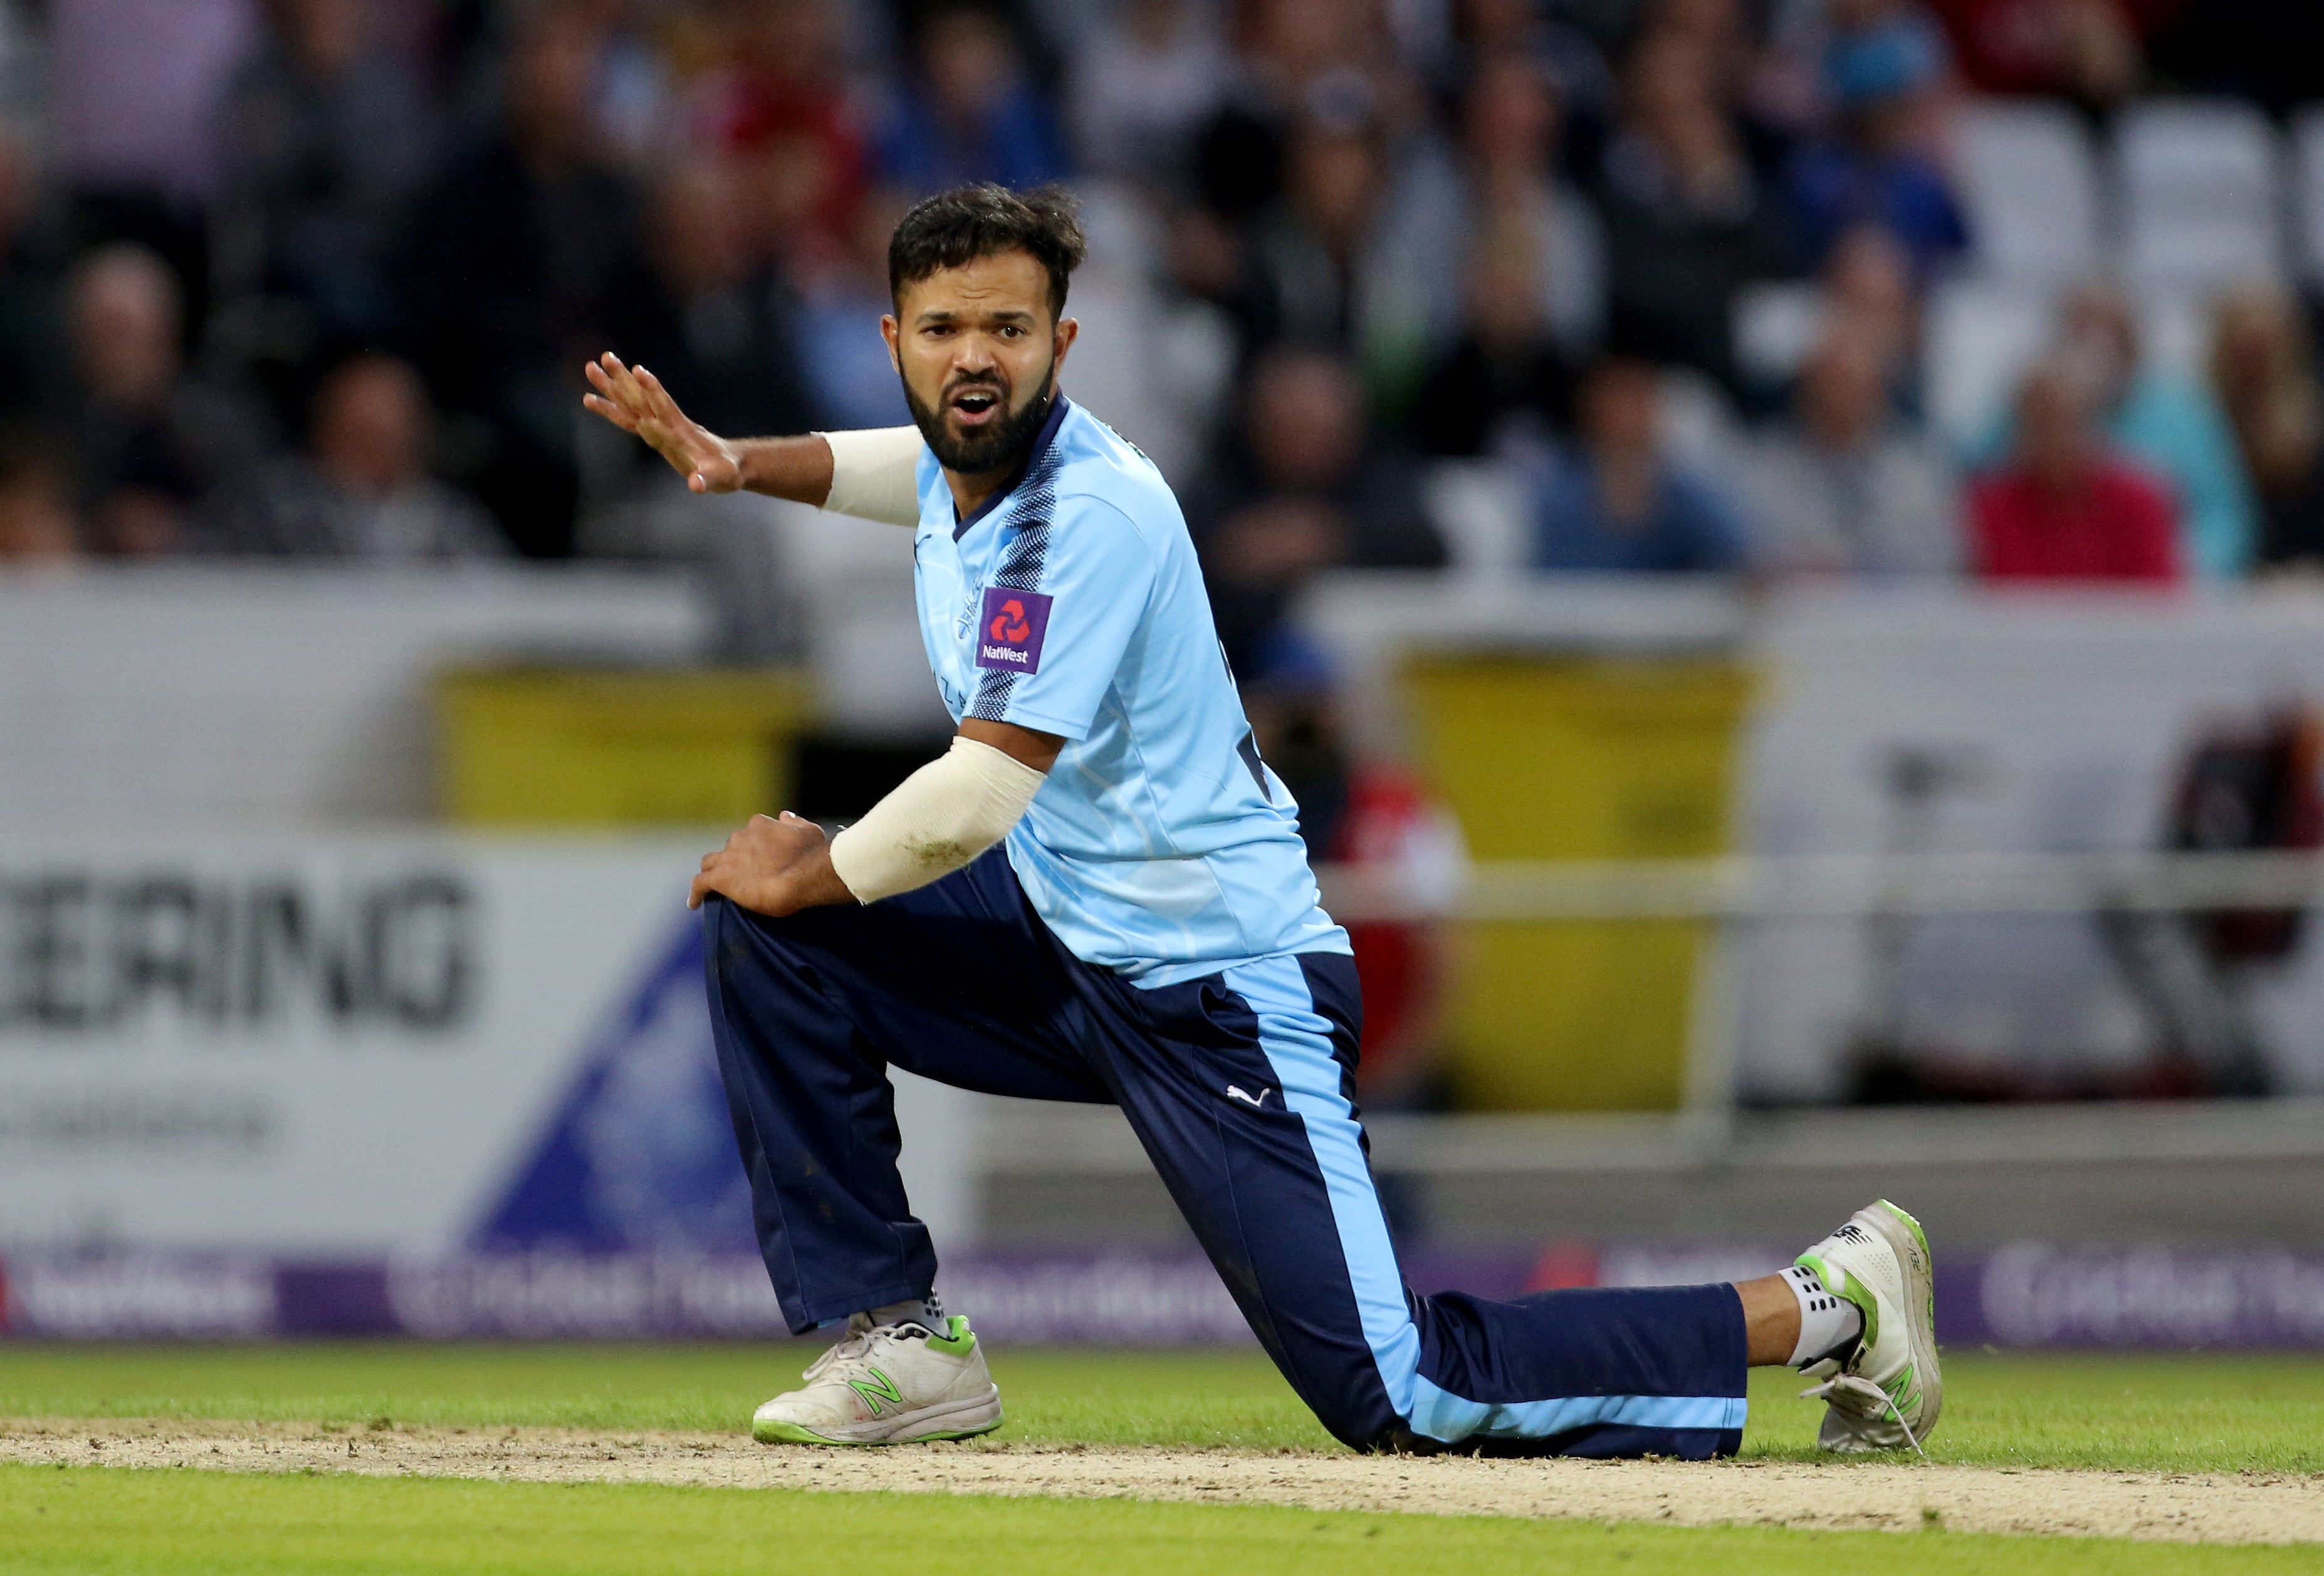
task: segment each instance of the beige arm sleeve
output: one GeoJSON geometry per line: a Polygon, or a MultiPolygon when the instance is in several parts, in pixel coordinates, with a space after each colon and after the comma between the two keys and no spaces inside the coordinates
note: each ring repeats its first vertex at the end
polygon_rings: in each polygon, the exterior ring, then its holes
{"type": "Polygon", "coordinates": [[[915,529],[919,520],[918,463],[925,445],[916,427],[820,432],[833,456],[833,481],[824,508],[828,511],[915,529]]]}
{"type": "Polygon", "coordinates": [[[834,870],[860,903],[868,903],[923,886],[963,867],[1006,836],[1029,806],[1047,776],[989,744],[955,735],[946,754],[919,769],[830,843],[829,854],[834,870]]]}

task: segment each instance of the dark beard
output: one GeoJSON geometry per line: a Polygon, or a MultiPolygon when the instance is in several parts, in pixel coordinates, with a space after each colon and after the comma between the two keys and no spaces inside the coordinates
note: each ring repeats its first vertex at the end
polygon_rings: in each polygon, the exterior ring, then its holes
{"type": "Polygon", "coordinates": [[[1029,449],[1055,401],[1054,375],[1043,394],[1031,400],[1023,410],[1005,414],[989,429],[966,438],[954,438],[944,425],[941,413],[922,402],[907,382],[902,388],[910,413],[928,447],[947,470],[964,475],[982,475],[1015,467],[1029,449]]]}

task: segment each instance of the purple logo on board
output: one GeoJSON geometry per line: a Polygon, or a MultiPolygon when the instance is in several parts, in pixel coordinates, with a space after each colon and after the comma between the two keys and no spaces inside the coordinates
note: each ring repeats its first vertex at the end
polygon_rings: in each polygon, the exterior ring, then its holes
{"type": "Polygon", "coordinates": [[[1038,671],[1043,641],[1053,600],[1048,594],[993,586],[985,590],[977,637],[977,668],[1030,674],[1038,671]]]}

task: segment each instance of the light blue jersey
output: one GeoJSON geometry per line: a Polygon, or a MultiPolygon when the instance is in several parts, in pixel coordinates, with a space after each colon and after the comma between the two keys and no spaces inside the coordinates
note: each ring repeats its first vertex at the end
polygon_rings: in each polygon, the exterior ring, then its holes
{"type": "Polygon", "coordinates": [[[1157,469],[1130,443],[1059,394],[1019,477],[963,521],[934,454],[920,457],[915,586],[927,654],[950,714],[1015,723],[1068,742],[1006,847],[1012,868],[1043,920],[1074,955],[1148,986],[1168,985],[1261,959],[1299,952],[1350,952],[1347,935],[1322,910],[1289,792],[1261,760],[1219,645],[1194,552],[1178,504],[1157,469]]]}

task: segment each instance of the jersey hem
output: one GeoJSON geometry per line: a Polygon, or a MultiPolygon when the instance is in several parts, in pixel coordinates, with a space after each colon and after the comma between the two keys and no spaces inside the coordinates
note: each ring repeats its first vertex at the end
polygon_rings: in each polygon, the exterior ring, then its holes
{"type": "Polygon", "coordinates": [[[992,720],[1056,734],[1076,742],[1085,742],[1094,724],[1094,717],[1076,724],[1061,716],[1050,714],[1012,705],[1003,709],[1001,716],[992,720]]]}
{"type": "MultiPolygon", "coordinates": [[[[1334,925],[1335,935],[1318,937],[1315,945],[1306,945],[1239,958],[1160,964],[1137,976],[1121,975],[1129,983],[1140,990],[1162,989],[1276,959],[1294,959],[1305,954],[1320,954],[1352,956],[1352,948],[1343,928],[1334,925]]],[[[1121,972],[1103,964],[1091,964],[1118,973],[1121,972]]]]}

